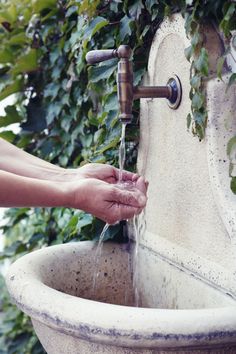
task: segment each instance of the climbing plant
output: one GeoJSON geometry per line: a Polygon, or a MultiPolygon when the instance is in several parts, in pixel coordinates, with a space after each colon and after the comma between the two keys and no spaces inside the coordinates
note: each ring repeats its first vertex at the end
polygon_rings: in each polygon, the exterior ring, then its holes
{"type": "MultiPolygon", "coordinates": [[[[91,49],[114,48],[122,44],[129,44],[133,50],[135,85],[141,81],[146,69],[150,47],[155,33],[163,19],[175,12],[180,11],[185,18],[186,31],[191,40],[191,46],[184,51],[191,64],[191,91],[192,109],[187,118],[187,127],[202,141],[207,121],[203,81],[208,75],[209,68],[207,51],[204,47],[201,31],[202,24],[210,22],[215,24],[227,39],[236,25],[235,2],[228,0],[210,0],[206,1],[188,0],[143,0],[69,0],[2,0],[0,6],[0,101],[14,93],[14,102],[5,108],[5,115],[0,118],[0,128],[4,128],[0,136],[39,157],[64,167],[77,167],[88,162],[99,162],[117,165],[118,147],[120,132],[120,125],[117,118],[117,96],[115,80],[117,63],[115,59],[105,62],[93,67],[87,67],[85,60],[86,53],[91,49]],[[12,129],[13,122],[20,124],[20,133],[14,133],[12,129]]],[[[7,258],[13,260],[23,254],[47,245],[80,240],[86,240],[98,237],[103,226],[102,222],[83,212],[60,208],[31,208],[13,209],[6,212],[6,223],[3,229],[6,236],[5,250],[0,256],[2,260],[7,258]]],[[[12,354],[16,353],[33,354],[44,352],[34,335],[28,318],[11,305],[6,292],[0,291],[1,307],[4,311],[4,319],[0,326],[0,354],[12,354]]],[[[131,170],[135,168],[138,139],[138,101],[134,107],[134,119],[127,132],[127,155],[126,168],[131,170]]],[[[228,151],[231,162],[232,190],[236,193],[236,178],[233,174],[236,145],[236,137],[229,142],[228,151]]],[[[122,226],[115,226],[108,229],[107,238],[119,237],[122,226]]],[[[220,78],[224,62],[223,56],[219,61],[218,72],[220,78]]],[[[234,73],[228,84],[233,84],[236,78],[234,73]]]]}

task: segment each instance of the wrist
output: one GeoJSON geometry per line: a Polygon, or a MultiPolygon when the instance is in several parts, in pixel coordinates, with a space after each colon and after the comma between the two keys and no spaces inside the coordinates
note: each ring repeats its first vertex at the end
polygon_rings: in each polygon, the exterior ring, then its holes
{"type": "Polygon", "coordinates": [[[66,169],[58,166],[54,166],[51,168],[40,169],[38,176],[39,179],[47,180],[51,181],[60,182],[72,182],[77,180],[78,178],[79,177],[76,169],[66,169]]]}
{"type": "Polygon", "coordinates": [[[65,205],[63,206],[70,208],[82,209],[82,207],[86,201],[86,182],[84,179],[78,180],[78,177],[77,180],[73,179],[73,173],[71,176],[72,180],[68,182],[68,177],[63,183],[59,183],[59,188],[60,186],[63,193],[65,201],[65,205]]]}

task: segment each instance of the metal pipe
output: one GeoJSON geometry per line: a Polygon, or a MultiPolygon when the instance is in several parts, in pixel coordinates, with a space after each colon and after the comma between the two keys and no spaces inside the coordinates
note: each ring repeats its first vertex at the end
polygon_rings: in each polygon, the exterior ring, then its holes
{"type": "Polygon", "coordinates": [[[133,115],[132,116],[133,96],[133,75],[132,62],[126,58],[121,58],[118,64],[117,82],[117,86],[118,100],[120,107],[120,112],[119,117],[122,122],[130,123],[132,119],[133,115]]]}
{"type": "Polygon", "coordinates": [[[170,98],[172,94],[172,90],[170,86],[166,85],[168,86],[150,86],[146,87],[142,86],[135,86],[133,90],[134,99],[145,98],[165,98],[169,99],[170,98]]]}

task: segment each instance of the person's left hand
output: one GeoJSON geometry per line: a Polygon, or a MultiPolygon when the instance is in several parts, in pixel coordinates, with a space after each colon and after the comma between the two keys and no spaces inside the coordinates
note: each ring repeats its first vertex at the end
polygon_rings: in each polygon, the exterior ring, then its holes
{"type": "MultiPolygon", "coordinates": [[[[110,165],[106,164],[95,163],[91,163],[83,166],[77,169],[77,175],[78,177],[87,178],[95,178],[101,180],[105,182],[114,184],[118,182],[119,180],[119,174],[120,170],[110,165]]],[[[135,182],[138,180],[139,176],[135,173],[123,170],[122,175],[122,181],[126,181],[135,182]]]]}

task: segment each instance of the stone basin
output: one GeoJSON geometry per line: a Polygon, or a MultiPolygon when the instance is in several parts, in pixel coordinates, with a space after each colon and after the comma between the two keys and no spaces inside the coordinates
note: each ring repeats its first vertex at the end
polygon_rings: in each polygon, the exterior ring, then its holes
{"type": "MultiPolygon", "coordinates": [[[[53,246],[36,251],[24,256],[11,265],[7,278],[7,286],[13,300],[19,308],[31,317],[35,331],[48,354],[72,354],[103,353],[121,354],[138,353],[149,354],[162,353],[214,353],[219,354],[236,352],[236,312],[235,301],[228,296],[209,286],[160,259],[155,255],[150,255],[148,262],[164,262],[159,271],[157,266],[155,267],[158,280],[158,271],[169,279],[165,292],[172,287],[169,275],[173,273],[175,284],[185,284],[188,288],[187,293],[186,306],[183,306],[183,297],[176,292],[171,295],[169,304],[161,304],[159,299],[159,308],[148,308],[148,297],[152,298],[153,294],[140,293],[140,300],[143,307],[134,307],[134,292],[132,282],[132,244],[118,244],[110,242],[104,244],[99,263],[95,266],[94,259],[97,245],[90,241],[53,246]],[[93,282],[94,272],[98,272],[96,291],[93,291],[93,282]],[[203,298],[207,308],[202,307],[203,298]]],[[[145,258],[145,246],[142,253],[140,249],[140,257],[145,258]]],[[[156,291],[155,279],[153,279],[156,299],[159,295],[156,291]]],[[[159,285],[163,289],[163,282],[159,285]]]]}

